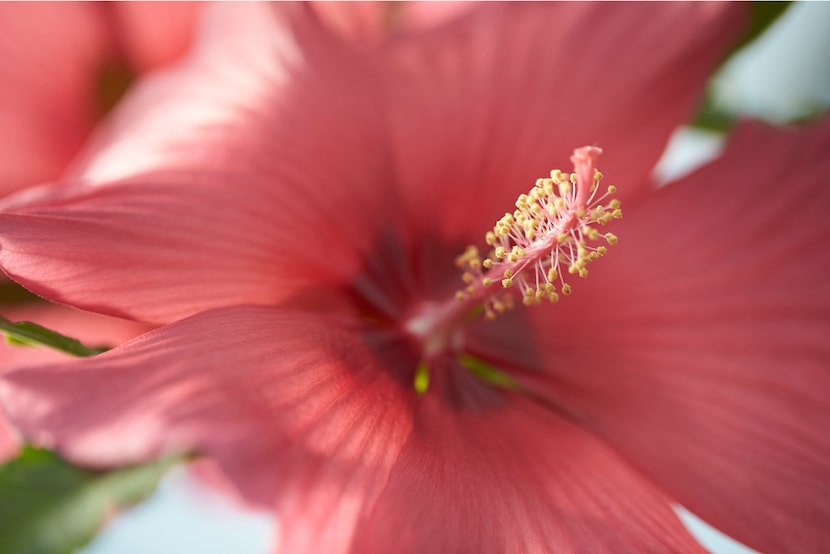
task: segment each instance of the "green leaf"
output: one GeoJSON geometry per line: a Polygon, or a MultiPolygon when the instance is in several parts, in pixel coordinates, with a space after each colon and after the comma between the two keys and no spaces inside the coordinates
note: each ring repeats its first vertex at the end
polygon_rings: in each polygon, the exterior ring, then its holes
{"type": "Polygon", "coordinates": [[[792,2],[786,1],[756,1],[751,1],[750,8],[750,22],[748,27],[744,34],[734,48],[730,56],[755,40],[763,34],[792,4],[792,2]]]}
{"type": "Polygon", "coordinates": [[[40,346],[45,346],[76,356],[82,357],[96,355],[109,349],[105,347],[87,347],[76,339],[61,334],[34,323],[26,321],[14,323],[0,316],[0,333],[5,334],[8,342],[15,345],[40,346]]]}
{"type": "Polygon", "coordinates": [[[90,541],[113,513],[137,502],[153,491],[161,477],[177,460],[169,458],[143,465],[132,466],[111,471],[94,471],[73,466],[49,451],[25,447],[18,457],[0,466],[0,551],[4,554],[69,554],[90,541]]]}
{"type": "MultiPolygon", "coordinates": [[[[752,1],[750,5],[750,21],[744,33],[723,61],[715,75],[738,53],[761,36],[789,8],[792,2],[752,1]]],[[[735,121],[735,115],[721,108],[714,95],[710,81],[710,87],[694,118],[692,126],[711,131],[720,132],[727,132],[735,121]]]]}

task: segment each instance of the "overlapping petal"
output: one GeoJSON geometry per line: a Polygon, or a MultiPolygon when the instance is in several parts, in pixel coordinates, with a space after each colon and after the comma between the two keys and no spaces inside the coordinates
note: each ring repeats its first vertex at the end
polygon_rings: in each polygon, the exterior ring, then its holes
{"type": "Polygon", "coordinates": [[[447,239],[476,240],[514,203],[516,196],[554,168],[571,169],[567,157],[576,145],[597,144],[606,150],[600,167],[618,183],[625,198],[646,187],[648,175],[663,150],[670,133],[690,116],[714,65],[742,29],[744,7],[735,5],[690,3],[643,4],[631,3],[490,3],[427,34],[417,34],[386,49],[380,63],[391,69],[385,82],[385,101],[396,170],[406,193],[405,206],[410,220],[424,230],[447,239]]]}
{"type": "Polygon", "coordinates": [[[354,524],[379,491],[411,427],[412,393],[395,369],[409,367],[406,347],[399,336],[365,327],[350,318],[346,319],[265,307],[233,307],[206,312],[142,336],[107,353],[70,364],[54,364],[3,375],[0,387],[3,405],[27,438],[52,447],[75,461],[95,465],[124,463],[151,458],[165,451],[199,450],[216,458],[248,500],[269,506],[275,502],[283,524],[282,538],[288,552],[315,551],[332,552],[351,541],[354,524]]]}
{"type": "Polygon", "coordinates": [[[193,41],[198,19],[203,8],[202,2],[194,1],[157,3],[137,1],[112,4],[107,14],[113,39],[119,42],[122,49],[130,64],[137,72],[142,73],[161,67],[174,61],[189,51],[193,41]]]}
{"type": "MultiPolygon", "coordinates": [[[[0,315],[11,321],[32,321],[63,334],[80,340],[87,345],[96,346],[115,346],[148,330],[147,326],[128,321],[120,320],[40,302],[30,302],[24,304],[1,307],[0,315]]],[[[15,346],[0,340],[0,374],[13,368],[50,361],[54,362],[68,361],[69,355],[46,348],[23,346],[15,346]]],[[[17,450],[19,442],[16,432],[9,428],[0,410],[0,462],[14,454],[17,450]]]]}
{"type": "Polygon", "coordinates": [[[535,553],[704,552],[673,515],[668,498],[623,461],[616,453],[585,431],[521,395],[499,392],[459,369],[440,366],[428,393],[419,405],[413,433],[403,450],[372,515],[360,529],[352,553],[476,552],[482,554],[512,552],[535,553]]]}
{"type": "Polygon", "coordinates": [[[750,123],[741,128],[721,159],[683,180],[662,190],[642,205],[628,210],[619,227],[620,245],[592,268],[588,279],[575,285],[574,294],[551,311],[530,311],[532,336],[519,343],[492,336],[477,345],[483,357],[496,357],[498,339],[514,363],[550,372],[546,378],[532,372],[524,374],[551,403],[611,443],[690,510],[737,539],[764,552],[821,552],[829,547],[826,530],[830,520],[830,451],[826,435],[830,424],[830,286],[826,277],[830,266],[830,222],[825,213],[830,197],[826,182],[830,171],[830,119],[809,129],[781,131],[750,123]]]}
{"type": "Polygon", "coordinates": [[[13,3],[0,6],[0,131],[0,148],[3,152],[3,161],[0,167],[0,196],[24,187],[56,178],[78,151],[94,125],[131,77],[171,61],[187,49],[200,3],[66,3],[13,3]]]}
{"type": "Polygon", "coordinates": [[[0,262],[11,276],[42,296],[100,312],[163,323],[209,308],[240,303],[271,303],[321,283],[347,283],[376,259],[375,248],[395,230],[395,198],[387,168],[373,85],[361,63],[328,34],[305,5],[218,4],[207,19],[203,41],[186,67],[156,78],[137,90],[90,150],[96,155],[78,165],[79,185],[41,191],[39,202],[0,215],[0,262]],[[48,239],[60,235],[60,244],[48,239]]]}

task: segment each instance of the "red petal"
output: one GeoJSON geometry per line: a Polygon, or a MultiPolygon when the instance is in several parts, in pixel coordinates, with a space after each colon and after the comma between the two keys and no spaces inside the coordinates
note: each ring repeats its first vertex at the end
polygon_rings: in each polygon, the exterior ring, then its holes
{"type": "MultiPolygon", "coordinates": [[[[358,61],[333,40],[302,5],[219,4],[207,23],[206,35],[190,65],[152,81],[136,91],[92,150],[96,153],[82,168],[84,185],[41,194],[37,204],[0,217],[0,262],[8,273],[40,295],[94,311],[165,323],[208,308],[244,303],[273,303],[313,286],[350,283],[367,267],[385,283],[394,281],[385,267],[378,268],[379,251],[387,241],[396,246],[395,191],[390,185],[371,81],[358,61]]],[[[372,300],[388,309],[388,292],[353,282],[379,297],[372,300]]]]}
{"type": "Polygon", "coordinates": [[[428,34],[416,34],[389,47],[384,61],[394,67],[387,81],[387,110],[393,133],[391,147],[406,194],[406,209],[411,219],[436,235],[476,241],[517,198],[554,167],[570,172],[568,157],[575,147],[594,144],[606,150],[599,167],[628,197],[647,185],[649,175],[674,128],[688,119],[715,64],[742,30],[743,6],[709,4],[491,3],[428,34]]]}
{"type": "MultiPolygon", "coordinates": [[[[721,159],[679,183],[662,189],[646,204],[628,210],[616,230],[621,243],[598,263],[586,280],[575,284],[573,296],[550,310],[529,311],[536,333],[523,343],[504,344],[526,367],[545,368],[547,374],[523,373],[546,397],[612,444],[656,480],[684,506],[736,539],[764,552],[819,552],[827,550],[830,521],[830,338],[830,249],[830,218],[826,218],[830,173],[830,119],[808,130],[783,131],[745,124],[721,159]]],[[[483,356],[492,347],[479,343],[483,356]]]]}
{"type": "Polygon", "coordinates": [[[255,307],[234,307],[204,313],[142,336],[100,356],[11,372],[0,377],[0,396],[12,420],[27,438],[55,449],[77,462],[99,466],[126,463],[153,457],[164,451],[202,451],[216,459],[250,502],[271,505],[277,499],[277,510],[285,523],[283,537],[286,544],[317,544],[309,551],[328,552],[326,545],[347,542],[355,522],[380,490],[411,426],[411,370],[405,346],[395,335],[362,327],[349,319],[255,307]],[[403,380],[401,371],[408,372],[410,381],[403,380]]]}
{"type": "Polygon", "coordinates": [[[177,60],[190,49],[194,38],[196,24],[205,4],[197,1],[185,2],[123,2],[112,4],[108,7],[113,11],[111,21],[114,27],[115,38],[119,41],[133,68],[142,73],[177,60]]]}
{"type": "MultiPolygon", "coordinates": [[[[77,339],[90,346],[115,346],[147,330],[147,326],[70,309],[65,307],[37,302],[31,302],[26,304],[2,306],[1,316],[13,322],[30,321],[77,339]]],[[[0,340],[0,374],[16,367],[51,361],[67,360],[69,355],[48,348],[15,346],[0,340]]],[[[0,411],[0,462],[16,453],[19,443],[16,432],[7,426],[4,415],[0,411]]]]}
{"type": "Polygon", "coordinates": [[[704,552],[675,516],[666,497],[593,436],[521,395],[498,393],[469,375],[443,376],[453,368],[441,367],[418,411],[413,434],[405,446],[369,519],[360,530],[351,552],[370,553],[474,552],[479,554],[513,552],[602,553],[641,552],[704,552]]]}

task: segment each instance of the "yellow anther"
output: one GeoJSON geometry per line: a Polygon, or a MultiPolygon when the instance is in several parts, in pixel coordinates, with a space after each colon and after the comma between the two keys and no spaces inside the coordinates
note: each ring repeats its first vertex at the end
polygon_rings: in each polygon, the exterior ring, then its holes
{"type": "Polygon", "coordinates": [[[617,187],[613,185],[609,185],[607,190],[609,194],[615,194],[617,191],[617,187]]]}
{"type": "Polygon", "coordinates": [[[582,230],[583,234],[589,238],[590,240],[594,240],[598,239],[600,234],[599,231],[593,228],[586,225],[582,230]]]}
{"type": "Polygon", "coordinates": [[[553,203],[549,202],[547,202],[545,207],[550,216],[555,217],[557,213],[557,209],[553,203]]]}
{"type": "Polygon", "coordinates": [[[455,297],[458,301],[462,301],[465,300],[466,296],[466,294],[462,291],[458,291],[455,293],[455,297]]]}
{"type": "Polygon", "coordinates": [[[457,257],[456,256],[455,262],[458,267],[462,267],[470,264],[475,261],[481,262],[478,256],[478,251],[477,247],[473,246],[468,246],[464,253],[457,257]]]}
{"type": "MultiPolygon", "coordinates": [[[[490,318],[512,307],[519,298],[526,305],[537,304],[546,297],[550,302],[557,302],[560,295],[571,295],[572,285],[563,283],[560,291],[557,282],[562,283],[560,266],[583,278],[588,275],[587,265],[606,253],[607,249],[592,242],[602,237],[611,245],[616,244],[618,238],[611,233],[600,233],[597,227],[622,216],[621,203],[618,199],[607,199],[607,194],[596,196],[603,174],[592,166],[600,150],[586,146],[573,152],[574,173],[552,170],[549,178],[539,178],[526,194],[519,195],[515,202],[515,211],[504,214],[484,237],[491,253],[483,259],[474,247],[469,248],[455,261],[463,270],[462,279],[467,285],[456,296],[468,303],[474,300],[483,302],[484,314],[490,318]],[[520,289],[521,294],[510,291],[496,292],[516,286],[520,289]],[[486,290],[500,281],[502,286],[494,290],[486,290]],[[586,182],[585,175],[592,175],[586,182]]],[[[608,186],[608,194],[616,192],[616,187],[608,186]]]]}

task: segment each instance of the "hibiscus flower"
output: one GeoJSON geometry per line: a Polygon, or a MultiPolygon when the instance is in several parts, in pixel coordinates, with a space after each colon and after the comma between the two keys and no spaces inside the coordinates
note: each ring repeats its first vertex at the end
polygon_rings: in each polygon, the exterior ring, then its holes
{"type": "MultiPolygon", "coordinates": [[[[824,278],[830,222],[820,214],[827,197],[829,123],[796,133],[743,125],[720,160],[676,184],[656,191],[648,176],[671,131],[688,117],[713,65],[740,28],[742,6],[710,4],[487,4],[426,31],[412,31],[373,47],[353,48],[330,33],[304,5],[217,5],[189,63],[144,85],[121,110],[80,167],[78,179],[10,203],[0,218],[0,265],[15,280],[51,300],[164,326],[97,357],[24,369],[3,376],[0,393],[5,408],[25,435],[81,463],[102,466],[145,460],[170,450],[198,451],[215,459],[246,500],[276,510],[284,552],[702,552],[671,510],[677,502],[752,547],[771,552],[819,552],[828,520],[828,319],[830,292],[824,278]],[[465,285],[454,262],[470,243],[485,251],[484,233],[536,181],[585,143],[603,146],[600,168],[619,188],[626,219],[612,222],[621,244],[590,266],[590,277],[568,276],[572,294],[553,305],[517,307],[494,318],[436,320],[465,285]]],[[[579,172],[591,177],[591,148],[574,157],[579,172]]]]}

